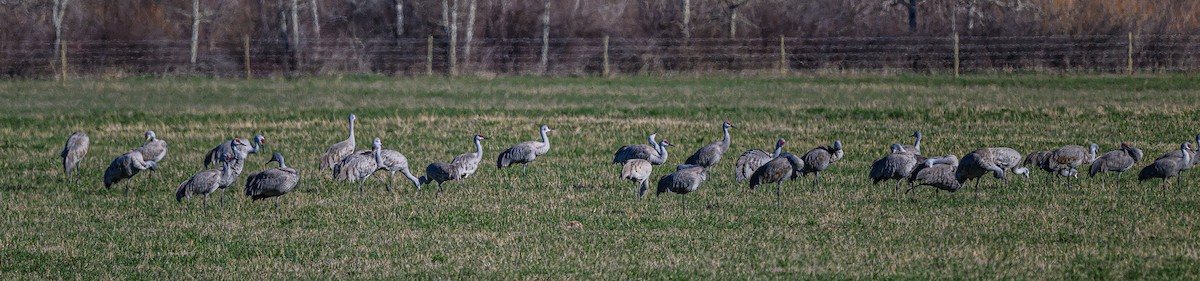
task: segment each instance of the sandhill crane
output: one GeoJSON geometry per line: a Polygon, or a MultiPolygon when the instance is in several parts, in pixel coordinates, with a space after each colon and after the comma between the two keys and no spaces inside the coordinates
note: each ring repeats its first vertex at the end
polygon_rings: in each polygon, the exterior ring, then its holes
{"type": "MultiPolygon", "coordinates": [[[[137,150],[130,150],[113,160],[105,171],[103,182],[106,189],[117,183],[123,180],[131,178],[143,170],[154,170],[158,168],[156,162],[144,160],[143,155],[137,150]]],[[[129,189],[128,183],[126,185],[125,194],[128,195],[129,189]]]]}
{"type": "Polygon", "coordinates": [[[801,171],[801,177],[810,173],[814,173],[813,186],[815,189],[818,185],[820,177],[820,172],[828,168],[831,163],[839,161],[844,155],[841,141],[836,139],[832,146],[819,146],[812,149],[802,156],[804,167],[801,171]]]}
{"type": "MultiPolygon", "coordinates": [[[[238,146],[239,153],[244,155],[251,154],[256,154],[266,142],[266,138],[260,134],[256,134],[253,138],[253,140],[249,140],[241,138],[236,138],[241,144],[249,144],[249,146],[238,146]]],[[[207,168],[211,165],[215,165],[219,163],[219,153],[224,152],[233,155],[233,151],[231,146],[231,142],[225,141],[208,152],[203,159],[205,168],[207,168]]]]}
{"type": "Polygon", "coordinates": [[[248,145],[240,139],[230,139],[228,143],[231,148],[229,152],[224,154],[229,156],[227,167],[228,173],[223,174],[223,176],[218,188],[221,192],[219,201],[222,206],[223,204],[223,200],[226,189],[236,183],[244,169],[245,160],[247,156],[246,149],[248,145]]]}
{"type": "Polygon", "coordinates": [[[731,141],[729,130],[731,128],[737,128],[727,121],[724,121],[722,125],[723,139],[719,141],[708,144],[702,147],[685,160],[685,164],[696,165],[708,168],[716,165],[720,160],[722,156],[729,148],[731,141]]]}
{"type": "Polygon", "coordinates": [[[742,154],[738,159],[735,166],[735,181],[740,182],[751,177],[752,174],[761,166],[781,155],[783,146],[787,143],[784,138],[779,138],[776,143],[774,151],[771,153],[756,149],[749,150],[742,154]]]}
{"type": "Polygon", "coordinates": [[[63,164],[64,172],[69,180],[77,181],[75,174],[76,168],[86,155],[88,151],[90,140],[87,134],[76,130],[68,139],[63,149],[60,153],[60,157],[63,158],[63,164]]]}
{"type": "Polygon", "coordinates": [[[533,141],[522,142],[507,149],[500,153],[497,160],[497,167],[502,168],[507,167],[513,164],[522,164],[522,175],[524,176],[526,172],[527,164],[534,161],[537,156],[543,155],[549,151],[550,147],[550,139],[546,133],[555,131],[546,125],[540,127],[541,142],[533,141]]]}
{"type": "Polygon", "coordinates": [[[182,183],[177,187],[176,196],[177,202],[181,202],[185,197],[189,198],[193,195],[204,195],[202,206],[206,207],[207,196],[218,189],[230,172],[229,163],[232,160],[229,154],[221,153],[220,157],[223,161],[221,168],[216,168],[200,171],[188,180],[182,183]]]}
{"type": "Polygon", "coordinates": [[[892,180],[897,181],[894,191],[898,196],[899,187],[902,179],[907,179],[911,174],[918,162],[917,156],[908,152],[899,144],[891,144],[892,153],[872,163],[870,174],[874,185],[881,181],[892,180]]]}
{"type": "Polygon", "coordinates": [[[701,166],[686,164],[677,166],[677,171],[659,179],[657,183],[656,196],[669,191],[680,195],[681,199],[681,205],[686,212],[686,194],[696,191],[706,180],[706,169],[701,166]]]}
{"type": "MultiPolygon", "coordinates": [[[[381,154],[381,143],[378,138],[374,138],[371,148],[367,153],[357,153],[346,157],[340,164],[338,180],[347,180],[352,183],[357,183],[360,193],[364,191],[362,185],[367,178],[384,166],[381,154]]],[[[389,183],[387,191],[391,191],[389,183]]]]}
{"type": "Polygon", "coordinates": [[[412,182],[417,189],[420,190],[421,186],[419,179],[412,174],[408,166],[408,162],[407,157],[395,150],[383,149],[379,138],[373,138],[372,147],[378,149],[380,160],[376,171],[380,170],[384,170],[389,172],[388,186],[386,190],[390,191],[394,182],[394,174],[398,171],[412,182]]]}
{"type": "Polygon", "coordinates": [[[788,153],[782,153],[777,157],[758,168],[750,177],[749,186],[752,189],[759,185],[769,183],[777,183],[777,205],[781,205],[781,186],[783,181],[798,177],[806,163],[798,156],[788,153]]]}
{"type": "Polygon", "coordinates": [[[620,176],[624,179],[630,180],[640,187],[637,192],[639,197],[643,196],[648,189],[648,179],[651,174],[653,165],[648,161],[643,159],[632,159],[624,163],[620,176]]]}
{"type": "Polygon", "coordinates": [[[456,176],[458,173],[455,166],[444,162],[435,162],[430,164],[426,168],[426,175],[419,178],[419,182],[422,184],[426,184],[437,181],[438,187],[437,193],[439,196],[442,192],[442,183],[447,181],[456,180],[456,176]]]}
{"type": "MultiPolygon", "coordinates": [[[[1090,149],[1086,149],[1081,146],[1073,145],[1064,146],[1051,151],[1050,159],[1048,163],[1050,168],[1056,172],[1056,175],[1064,175],[1066,170],[1076,170],[1074,173],[1077,173],[1078,167],[1084,164],[1089,164],[1096,159],[1096,155],[1098,148],[1098,144],[1092,143],[1090,149]]],[[[1071,177],[1066,177],[1068,189],[1071,188],[1071,177]]]]}
{"type": "Polygon", "coordinates": [[[992,149],[986,148],[979,148],[963,156],[955,170],[955,178],[961,183],[974,179],[976,182],[974,188],[976,198],[980,179],[989,172],[996,178],[1007,181],[1008,179],[1004,168],[999,165],[992,149]]]}
{"type": "Polygon", "coordinates": [[[458,172],[457,179],[465,180],[475,173],[482,158],[483,152],[481,142],[479,141],[489,139],[481,134],[477,134],[474,138],[474,143],[477,149],[476,152],[470,152],[459,155],[453,158],[451,164],[455,166],[455,170],[458,172]]]}
{"type": "Polygon", "coordinates": [[[1049,166],[1051,151],[1042,150],[1029,153],[1023,162],[1023,166],[1028,170],[1028,167],[1034,167],[1051,174],[1046,176],[1046,186],[1047,188],[1050,184],[1051,177],[1057,172],[1049,166]]]}
{"type": "MultiPolygon", "coordinates": [[[[167,153],[168,149],[168,145],[166,141],[157,138],[155,132],[151,130],[145,133],[145,137],[146,143],[137,149],[141,154],[145,161],[152,161],[157,164],[160,163],[167,153]]],[[[155,169],[151,169],[148,176],[153,179],[153,173],[155,169]]]]}
{"type": "Polygon", "coordinates": [[[1177,176],[1193,159],[1193,153],[1185,153],[1190,150],[1191,146],[1189,142],[1184,142],[1180,148],[1180,157],[1169,157],[1166,155],[1157,159],[1150,165],[1143,168],[1139,173],[1138,181],[1144,181],[1153,178],[1162,178],[1162,189],[1166,192],[1166,180],[1172,177],[1177,177],[1177,183],[1176,185],[1177,193],[1180,189],[1181,181],[1177,176]]]}
{"type": "Polygon", "coordinates": [[[1094,177],[1096,174],[1106,172],[1117,172],[1116,178],[1117,186],[1120,189],[1120,177],[1123,172],[1129,169],[1143,158],[1143,154],[1141,150],[1122,142],[1118,150],[1111,151],[1104,154],[1091,163],[1089,171],[1089,177],[1094,177]]]}
{"type": "Polygon", "coordinates": [[[286,166],[283,155],[276,151],[270,160],[265,163],[277,162],[280,166],[249,175],[245,187],[245,194],[253,200],[257,200],[275,197],[274,207],[278,208],[279,197],[292,191],[297,184],[300,178],[298,172],[293,168],[286,166]]]}
{"type": "Polygon", "coordinates": [[[962,187],[962,183],[956,177],[956,171],[959,166],[959,162],[956,155],[947,155],[943,156],[929,158],[917,167],[909,179],[910,187],[905,193],[911,191],[920,186],[930,186],[953,193],[962,187]],[[913,185],[914,181],[918,184],[913,185]]]}
{"type": "Polygon", "coordinates": [[[918,155],[922,154],[920,146],[923,138],[923,134],[918,130],[913,133],[910,137],[915,137],[914,145],[902,145],[903,148],[910,153],[918,155]]]}
{"type": "MultiPolygon", "coordinates": [[[[1185,171],[1190,169],[1194,166],[1200,161],[1200,157],[1197,157],[1197,150],[1191,150],[1183,151],[1177,150],[1173,150],[1158,159],[1170,157],[1177,158],[1181,158],[1183,153],[1190,154],[1190,158],[1192,161],[1183,164],[1180,171],[1185,171]]],[[[1197,134],[1195,142],[1200,147],[1200,134],[1197,134]]],[[[1181,182],[1183,176],[1181,172],[1178,176],[1181,182]]]]}
{"type": "Polygon", "coordinates": [[[354,124],[357,119],[355,114],[350,114],[348,118],[349,128],[349,134],[346,140],[331,145],[321,157],[319,169],[323,171],[328,169],[332,172],[333,167],[344,158],[348,155],[354,152],[355,145],[354,130],[354,124]]]}
{"type": "Polygon", "coordinates": [[[612,163],[624,163],[629,160],[634,159],[641,159],[649,161],[653,165],[660,165],[666,162],[668,155],[667,147],[674,146],[666,138],[656,143],[654,141],[656,134],[651,134],[650,139],[652,146],[640,144],[636,145],[623,146],[614,153],[614,159],[612,163]]]}

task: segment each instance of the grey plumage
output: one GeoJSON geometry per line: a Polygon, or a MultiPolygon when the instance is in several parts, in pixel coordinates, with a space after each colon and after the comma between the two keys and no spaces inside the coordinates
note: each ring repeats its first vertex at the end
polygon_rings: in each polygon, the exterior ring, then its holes
{"type": "Polygon", "coordinates": [[[755,149],[747,151],[739,157],[735,165],[735,181],[740,182],[748,178],[760,167],[778,156],[782,153],[782,149],[786,142],[785,138],[779,138],[776,143],[774,151],[771,154],[761,150],[755,149]]]}
{"type": "Polygon", "coordinates": [[[293,168],[286,166],[283,155],[276,151],[267,163],[276,162],[280,165],[276,168],[273,168],[249,175],[245,185],[245,195],[249,197],[253,200],[257,200],[275,197],[275,207],[278,207],[279,197],[291,192],[295,187],[300,179],[298,172],[293,168]]]}
{"type": "Polygon", "coordinates": [[[842,158],[844,154],[840,140],[835,140],[832,146],[819,146],[810,150],[801,158],[805,164],[801,172],[801,177],[811,173],[814,174],[813,184],[814,188],[818,185],[820,178],[820,172],[828,168],[830,164],[836,162],[842,158]]]}
{"type": "Polygon", "coordinates": [[[223,206],[223,200],[226,189],[236,183],[244,169],[245,160],[249,149],[246,149],[249,145],[241,139],[233,139],[226,143],[231,147],[230,152],[220,153],[218,155],[228,155],[229,157],[227,168],[229,172],[223,175],[221,182],[218,188],[221,191],[220,202],[223,206]]]}
{"type": "MultiPolygon", "coordinates": [[[[339,165],[337,169],[340,173],[337,177],[338,180],[347,181],[353,183],[357,183],[360,192],[363,192],[363,185],[366,178],[372,175],[377,171],[383,168],[381,146],[381,142],[378,138],[374,138],[371,150],[360,153],[356,153],[346,157],[339,165]]],[[[389,183],[387,191],[391,191],[389,183]]]]}
{"type": "MultiPolygon", "coordinates": [[[[979,179],[988,173],[992,173],[994,177],[999,179],[1008,180],[1005,170],[999,164],[993,149],[985,148],[979,148],[963,156],[955,170],[955,177],[961,184],[973,179],[977,181],[974,188],[977,197],[979,179]]],[[[1009,158],[1005,161],[1012,161],[1009,158]]]]}
{"type": "MultiPolygon", "coordinates": [[[[1073,170],[1077,171],[1079,166],[1090,163],[1095,160],[1099,145],[1092,143],[1088,149],[1081,146],[1073,145],[1064,146],[1051,151],[1050,158],[1048,164],[1049,168],[1054,171],[1057,175],[1062,175],[1069,172],[1064,171],[1073,170]]],[[[1067,186],[1071,189],[1071,177],[1067,177],[1067,186]]]]}
{"type": "Polygon", "coordinates": [[[731,141],[729,130],[731,128],[737,128],[727,121],[722,123],[723,139],[719,141],[707,144],[699,149],[693,154],[685,160],[685,164],[696,165],[708,168],[716,165],[721,159],[723,155],[729,148],[731,141]]]}
{"type": "Polygon", "coordinates": [[[1141,150],[1128,145],[1127,143],[1121,143],[1119,149],[1105,153],[1092,162],[1089,171],[1089,177],[1095,177],[1096,174],[1106,172],[1117,172],[1116,180],[1118,188],[1120,185],[1120,177],[1123,172],[1129,169],[1143,158],[1143,154],[1141,150]]]}
{"type": "Polygon", "coordinates": [[[203,201],[202,206],[206,206],[207,199],[210,194],[218,189],[219,186],[223,183],[230,172],[229,163],[231,159],[228,154],[222,153],[221,157],[223,161],[222,167],[204,170],[199,172],[189,179],[178,186],[175,194],[177,202],[181,202],[184,198],[189,198],[194,195],[203,195],[203,201]]]}
{"type": "MultiPolygon", "coordinates": [[[[166,141],[157,138],[155,131],[147,131],[145,134],[146,143],[137,149],[141,154],[145,161],[151,161],[157,164],[163,160],[168,150],[168,145],[166,141]]],[[[151,170],[149,176],[153,177],[153,170],[151,170]]]]}
{"type": "Polygon", "coordinates": [[[346,139],[330,146],[325,153],[321,156],[319,169],[323,171],[328,168],[331,172],[336,164],[337,164],[347,156],[353,153],[356,145],[354,135],[354,126],[357,119],[355,114],[350,114],[348,118],[349,124],[349,135],[346,139]]]}
{"type": "Polygon", "coordinates": [[[89,137],[84,132],[76,131],[70,136],[65,144],[64,148],[60,153],[60,157],[63,158],[63,164],[64,172],[69,179],[77,179],[75,176],[76,169],[88,152],[90,141],[89,137]]]}
{"type": "Polygon", "coordinates": [[[898,193],[900,184],[902,179],[907,179],[911,174],[918,162],[916,155],[908,152],[899,144],[891,144],[892,153],[872,163],[870,174],[874,185],[881,181],[892,180],[897,180],[894,192],[898,193]]]}
{"type": "Polygon", "coordinates": [[[550,147],[550,139],[546,133],[555,131],[546,125],[542,125],[539,130],[542,140],[541,142],[533,141],[522,142],[505,150],[498,155],[497,164],[498,169],[510,166],[513,164],[522,164],[522,175],[524,175],[528,164],[536,160],[537,157],[543,155],[549,151],[550,147]]]}
{"type": "Polygon", "coordinates": [[[625,162],[622,168],[621,176],[622,178],[633,182],[640,187],[637,192],[639,197],[643,196],[648,189],[648,180],[652,172],[652,166],[650,162],[643,159],[632,159],[625,162]]]}
{"type": "Polygon", "coordinates": [[[419,178],[419,182],[422,184],[427,184],[435,181],[438,185],[437,195],[442,193],[442,183],[447,181],[456,180],[456,176],[458,173],[453,165],[443,162],[435,162],[428,165],[425,170],[426,175],[419,178]]]}
{"type": "Polygon", "coordinates": [[[961,188],[962,184],[956,177],[956,171],[959,166],[959,162],[956,155],[946,155],[944,156],[929,158],[918,166],[910,177],[909,180],[911,187],[904,193],[906,193],[920,186],[930,186],[950,192],[954,192],[961,188]]]}
{"type": "Polygon", "coordinates": [[[777,205],[781,205],[781,186],[783,181],[798,177],[806,164],[800,157],[789,153],[782,153],[777,157],[758,168],[750,177],[749,186],[752,189],[761,184],[773,183],[777,183],[777,205]]]}
{"type": "Polygon", "coordinates": [[[1050,180],[1055,171],[1049,166],[1051,151],[1042,150],[1029,153],[1025,158],[1023,165],[1025,168],[1032,167],[1040,169],[1046,172],[1051,174],[1046,177],[1046,187],[1048,187],[1050,183],[1050,180]]]}
{"type": "MultiPolygon", "coordinates": [[[[1200,161],[1200,156],[1199,158],[1196,152],[1199,150],[1192,150],[1190,149],[1185,151],[1177,150],[1173,150],[1166,154],[1156,159],[1156,160],[1164,158],[1181,158],[1184,153],[1189,154],[1190,162],[1185,163],[1181,163],[1182,165],[1180,171],[1185,171],[1190,169],[1194,166],[1200,161]]],[[[1200,147],[1200,133],[1196,137],[1195,143],[1200,147]]],[[[1183,175],[1179,174],[1177,180],[1181,182],[1183,175]]]]}
{"type": "MultiPolygon", "coordinates": [[[[1162,178],[1162,187],[1165,192],[1166,188],[1166,183],[1169,178],[1178,176],[1182,170],[1193,161],[1193,153],[1181,153],[1191,150],[1190,142],[1184,142],[1180,148],[1180,157],[1169,157],[1169,154],[1159,158],[1150,165],[1143,168],[1139,173],[1138,181],[1145,181],[1154,178],[1162,178]]],[[[1177,182],[1176,186],[1177,192],[1180,190],[1181,180],[1177,178],[1177,182]]]]}
{"type": "Polygon", "coordinates": [[[922,154],[921,147],[921,143],[923,139],[923,134],[918,130],[913,133],[910,137],[915,137],[914,145],[902,145],[905,151],[913,154],[918,155],[922,154]]]}
{"type": "Polygon", "coordinates": [[[657,183],[656,196],[669,191],[681,195],[681,204],[686,211],[686,194],[696,191],[706,180],[706,171],[704,167],[695,165],[685,164],[677,167],[677,171],[659,179],[657,183]]]}
{"type": "MultiPolygon", "coordinates": [[[[130,150],[113,160],[108,167],[105,172],[103,180],[105,188],[109,188],[113,185],[118,183],[123,180],[131,178],[143,170],[153,170],[157,169],[157,164],[153,161],[148,161],[144,159],[142,154],[137,150],[130,150]]],[[[126,184],[125,194],[128,194],[129,188],[126,184]]]]}
{"type": "MultiPolygon", "coordinates": [[[[248,144],[250,145],[235,146],[238,150],[239,154],[247,155],[250,154],[256,154],[266,142],[266,138],[260,134],[256,134],[252,140],[241,138],[234,138],[242,144],[248,144]]],[[[215,147],[206,154],[203,160],[204,167],[207,168],[212,165],[220,164],[219,154],[223,152],[232,155],[234,154],[233,147],[230,141],[226,141],[215,147]]]]}
{"type": "Polygon", "coordinates": [[[476,152],[470,152],[459,155],[453,158],[451,162],[458,174],[455,178],[465,180],[475,173],[482,158],[483,152],[482,146],[480,141],[488,139],[488,138],[480,134],[479,134],[474,137],[474,143],[477,149],[476,152]]]}
{"type": "Polygon", "coordinates": [[[623,146],[618,149],[614,154],[613,164],[622,164],[632,159],[641,159],[649,161],[653,165],[660,165],[666,162],[669,156],[666,147],[674,146],[665,138],[659,142],[655,141],[656,134],[650,134],[649,139],[651,145],[646,145],[642,144],[623,146]]]}

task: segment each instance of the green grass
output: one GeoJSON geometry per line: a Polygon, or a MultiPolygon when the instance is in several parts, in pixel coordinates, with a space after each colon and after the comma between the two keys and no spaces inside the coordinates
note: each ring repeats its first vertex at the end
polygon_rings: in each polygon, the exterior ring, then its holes
{"type": "MultiPolygon", "coordinates": [[[[466,276],[478,278],[827,279],[1200,279],[1200,213],[1195,172],[1187,172],[1183,192],[1159,192],[1157,183],[1135,184],[1136,171],[1124,174],[1125,187],[1117,190],[1109,175],[1083,181],[1077,190],[1031,188],[1023,178],[1006,187],[987,177],[976,199],[969,190],[952,193],[924,191],[896,199],[890,182],[873,187],[867,176],[869,164],[918,128],[927,135],[922,147],[927,155],[962,154],[979,147],[1008,146],[1026,153],[1069,144],[1099,143],[1105,152],[1125,141],[1143,149],[1151,160],[1200,132],[1200,80],[1184,75],[1111,76],[1022,74],[1006,76],[969,76],[959,80],[928,76],[816,76],[777,78],[581,78],[405,79],[365,76],[243,81],[200,78],[0,82],[0,194],[0,271],[6,279],[115,278],[160,279],[174,278],[233,279],[264,275],[270,278],[364,278],[466,276]],[[329,145],[346,138],[345,115],[357,113],[358,147],[380,136],[385,148],[403,152],[418,175],[426,165],[473,149],[469,137],[485,133],[485,163],[465,187],[451,183],[439,199],[428,185],[420,192],[398,179],[396,192],[388,193],[372,179],[364,195],[315,171],[317,159],[329,145]],[[175,203],[173,189],[200,169],[203,155],[222,140],[262,130],[268,139],[267,151],[281,151],[303,176],[297,191],[284,197],[279,210],[267,202],[251,202],[234,189],[223,204],[201,209],[199,200],[175,203]],[[675,143],[668,165],[656,167],[655,177],[664,175],[702,145],[718,139],[721,120],[734,122],[732,146],[700,191],[689,195],[686,214],[675,196],[636,198],[633,184],[618,180],[619,167],[609,164],[615,148],[642,142],[653,131],[675,143]],[[786,150],[797,153],[841,139],[845,144],[846,156],[826,173],[822,190],[811,188],[808,178],[784,184],[783,207],[775,207],[774,189],[751,190],[732,180],[735,158],[747,149],[767,149],[780,136],[788,138],[786,150]],[[172,147],[154,179],[142,175],[109,191],[99,183],[104,167],[120,153],[140,145],[143,131],[153,130],[172,147]],[[517,142],[536,139],[537,124],[555,126],[552,151],[530,166],[530,177],[489,165],[499,151],[517,142]],[[87,132],[92,141],[79,186],[64,182],[57,152],[75,129],[87,132]]],[[[266,154],[250,155],[246,173],[268,168],[266,154]]],[[[1046,175],[1035,170],[1034,181],[1046,175]]]]}

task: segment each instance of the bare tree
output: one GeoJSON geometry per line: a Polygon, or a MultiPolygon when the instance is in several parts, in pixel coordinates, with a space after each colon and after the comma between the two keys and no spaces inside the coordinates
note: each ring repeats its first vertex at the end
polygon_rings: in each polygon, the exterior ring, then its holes
{"type": "Polygon", "coordinates": [[[476,6],[476,0],[469,0],[468,11],[468,17],[466,25],[463,56],[464,64],[464,68],[468,67],[470,63],[471,59],[472,42],[474,35],[474,29],[476,6]]]}
{"type": "Polygon", "coordinates": [[[310,5],[312,16],[312,28],[313,40],[320,40],[320,23],[318,9],[318,4],[317,0],[311,0],[310,5]]]}
{"type": "MultiPolygon", "coordinates": [[[[394,0],[396,15],[395,37],[398,39],[404,35],[404,21],[403,14],[404,14],[403,10],[404,8],[402,0],[394,0]]],[[[399,40],[396,41],[399,42],[399,40]]]]}
{"type": "Polygon", "coordinates": [[[729,39],[736,39],[736,27],[738,20],[738,9],[742,6],[746,4],[750,0],[727,0],[723,2],[725,2],[729,11],[729,23],[728,21],[729,29],[729,39]]]}
{"type": "Polygon", "coordinates": [[[279,0],[279,13],[278,17],[279,21],[279,29],[281,40],[284,45],[284,53],[293,53],[292,48],[295,47],[291,45],[291,41],[289,36],[288,27],[288,20],[285,0],[279,0]]]}
{"type": "Polygon", "coordinates": [[[908,24],[910,33],[915,33],[917,26],[917,11],[918,5],[925,1],[923,0],[886,0],[885,4],[889,3],[893,6],[898,5],[904,6],[906,8],[908,16],[908,24]]]}
{"type": "Polygon", "coordinates": [[[548,63],[548,45],[550,22],[550,12],[551,4],[550,0],[544,0],[544,8],[541,19],[542,27],[542,46],[539,67],[539,72],[543,74],[547,71],[548,63]]]}
{"type": "MultiPolygon", "coordinates": [[[[1015,11],[1036,10],[1039,8],[1035,5],[1022,0],[959,0],[958,3],[966,8],[961,8],[966,13],[966,26],[968,31],[974,30],[975,25],[982,26],[982,21],[989,17],[983,11],[982,6],[990,5],[1004,9],[1015,11]]],[[[956,21],[952,19],[952,23],[956,21]]]]}
{"type": "Polygon", "coordinates": [[[54,54],[57,58],[61,52],[62,42],[62,25],[65,14],[65,10],[69,1],[70,0],[54,0],[52,10],[52,18],[55,31],[54,54]]]}
{"type": "Polygon", "coordinates": [[[192,7],[192,29],[190,49],[190,58],[189,62],[193,65],[195,65],[197,61],[198,38],[200,19],[201,21],[200,5],[199,0],[193,0],[192,7]]]}
{"type": "Polygon", "coordinates": [[[691,36],[690,17],[691,12],[690,5],[690,0],[681,0],[682,12],[682,21],[681,32],[683,37],[686,41],[690,41],[691,36]]]}
{"type": "Polygon", "coordinates": [[[301,33],[299,28],[298,19],[298,0],[291,0],[290,7],[291,36],[293,49],[292,55],[294,60],[298,59],[298,53],[301,49],[301,33]]]}

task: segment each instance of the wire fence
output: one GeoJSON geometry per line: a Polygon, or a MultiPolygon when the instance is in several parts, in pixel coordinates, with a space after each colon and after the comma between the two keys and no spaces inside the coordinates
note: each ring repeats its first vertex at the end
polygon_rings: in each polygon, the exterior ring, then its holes
{"type": "Polygon", "coordinates": [[[52,42],[0,42],[0,74],[12,78],[30,78],[147,75],[202,75],[220,77],[261,77],[332,74],[434,75],[457,74],[579,76],[699,72],[799,72],[842,71],[942,73],[975,73],[1031,71],[1048,72],[1193,72],[1200,69],[1200,35],[1126,35],[983,37],[843,37],[809,38],[787,37],[759,39],[589,38],[559,38],[546,41],[545,65],[541,64],[543,41],[539,39],[474,39],[468,50],[460,39],[452,65],[447,40],[432,37],[379,40],[344,39],[294,42],[256,39],[229,41],[198,42],[195,62],[191,61],[191,42],[187,40],[135,41],[64,41],[58,52],[52,42]]]}

